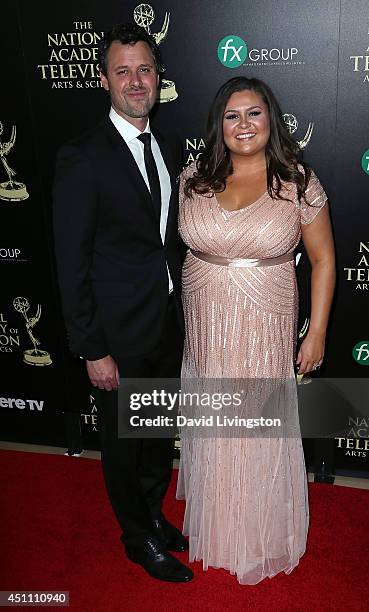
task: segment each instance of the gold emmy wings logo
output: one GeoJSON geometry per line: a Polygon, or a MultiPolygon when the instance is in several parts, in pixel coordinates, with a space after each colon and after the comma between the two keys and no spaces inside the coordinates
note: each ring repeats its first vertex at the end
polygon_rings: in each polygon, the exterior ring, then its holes
{"type": "Polygon", "coordinates": [[[12,202],[16,202],[24,200],[29,197],[25,184],[17,181],[13,180],[16,174],[16,171],[10,167],[7,161],[7,156],[14,147],[16,139],[16,126],[13,125],[9,142],[2,142],[1,137],[4,130],[3,125],[0,121],[0,157],[2,165],[8,177],[8,181],[0,183],[0,199],[12,202]]]}
{"type": "Polygon", "coordinates": [[[23,297],[16,297],[13,301],[13,306],[15,310],[23,316],[28,335],[33,345],[33,349],[26,349],[23,354],[23,359],[24,363],[35,366],[44,366],[51,365],[52,361],[50,355],[47,351],[39,349],[40,341],[33,335],[33,329],[40,319],[41,315],[41,306],[39,303],[35,316],[29,318],[27,314],[30,308],[30,305],[27,299],[23,297]]]}
{"type": "MultiPolygon", "coordinates": [[[[298,128],[298,122],[296,117],[292,114],[287,113],[283,115],[283,119],[290,135],[294,134],[298,128]]],[[[309,122],[307,130],[304,137],[299,141],[296,142],[302,150],[306,148],[310,141],[314,128],[314,123],[309,122]]]]}
{"type": "MultiPolygon", "coordinates": [[[[169,26],[170,18],[170,13],[165,12],[165,16],[161,30],[157,33],[152,33],[150,27],[154,21],[155,15],[153,8],[148,4],[140,4],[134,8],[133,15],[135,23],[145,29],[148,34],[152,35],[158,45],[166,38],[169,26]]],[[[158,101],[161,103],[170,102],[176,100],[178,97],[174,81],[166,79],[162,79],[160,88],[158,94],[158,101]]]]}

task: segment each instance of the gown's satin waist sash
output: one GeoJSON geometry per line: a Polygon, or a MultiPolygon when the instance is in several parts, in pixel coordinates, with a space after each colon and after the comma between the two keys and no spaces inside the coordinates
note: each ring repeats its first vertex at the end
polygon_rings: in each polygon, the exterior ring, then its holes
{"type": "Polygon", "coordinates": [[[212,264],[230,267],[254,267],[273,266],[285,263],[294,259],[293,253],[287,253],[281,256],[272,258],[256,259],[228,258],[191,250],[191,253],[197,258],[212,264]]]}

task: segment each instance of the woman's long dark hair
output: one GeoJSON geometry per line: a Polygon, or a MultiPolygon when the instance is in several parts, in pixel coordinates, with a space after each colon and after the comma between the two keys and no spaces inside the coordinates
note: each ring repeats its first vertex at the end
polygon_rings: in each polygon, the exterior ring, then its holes
{"type": "Polygon", "coordinates": [[[218,91],[211,106],[208,118],[205,150],[197,162],[197,170],[187,181],[185,187],[185,195],[190,198],[193,192],[198,194],[215,193],[224,191],[227,177],[232,174],[233,169],[229,151],[224,142],[223,133],[223,117],[228,100],[233,93],[248,90],[258,93],[268,107],[270,123],[270,136],[266,148],[267,176],[267,186],[269,195],[273,198],[281,198],[281,181],[296,183],[298,200],[304,196],[311,174],[309,167],[302,160],[299,145],[292,139],[285,125],[279,105],[271,89],[262,81],[256,78],[236,77],[227,81],[218,91]]]}

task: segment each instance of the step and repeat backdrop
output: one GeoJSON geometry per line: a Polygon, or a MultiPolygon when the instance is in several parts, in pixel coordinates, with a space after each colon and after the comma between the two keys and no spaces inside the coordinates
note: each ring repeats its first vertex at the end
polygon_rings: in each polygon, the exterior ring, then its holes
{"type": "MultiPolygon", "coordinates": [[[[88,129],[109,111],[109,98],[100,85],[97,67],[97,45],[105,29],[118,22],[134,21],[154,35],[161,48],[166,69],[153,122],[164,130],[175,132],[181,140],[186,164],[200,157],[204,146],[204,128],[210,102],[221,83],[236,75],[254,76],[266,80],[278,97],[288,129],[303,149],[306,161],[314,168],[329,195],[336,242],[338,281],[322,377],[361,379],[369,376],[369,334],[368,317],[369,271],[369,0],[252,0],[164,1],[139,4],[136,0],[66,1],[49,8],[19,0],[2,8],[3,82],[0,117],[0,261],[1,282],[0,307],[0,435],[3,440],[65,445],[64,413],[79,414],[85,447],[98,448],[98,416],[81,361],[73,359],[68,353],[55,273],[51,224],[51,190],[56,152],[60,145],[88,129]]],[[[351,418],[350,437],[338,437],[330,443],[336,469],[369,472],[369,417],[351,418]]],[[[302,247],[296,255],[301,301],[299,326],[302,335],[309,323],[309,265],[302,247]]]]}

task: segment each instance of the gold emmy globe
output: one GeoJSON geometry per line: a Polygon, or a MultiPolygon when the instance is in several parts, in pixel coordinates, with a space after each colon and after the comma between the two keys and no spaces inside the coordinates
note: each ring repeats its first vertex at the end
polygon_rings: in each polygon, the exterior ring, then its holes
{"type": "MultiPolygon", "coordinates": [[[[16,174],[15,170],[10,167],[7,161],[7,156],[14,146],[16,138],[16,126],[13,125],[10,140],[4,144],[0,139],[0,158],[3,166],[8,177],[8,181],[0,183],[0,199],[12,202],[16,202],[24,200],[29,197],[25,184],[12,179],[16,174]]],[[[0,138],[3,133],[3,125],[0,121],[0,138]]]]}
{"type": "MultiPolygon", "coordinates": [[[[283,115],[283,119],[285,123],[287,129],[290,135],[294,134],[297,130],[299,125],[296,117],[292,114],[287,113],[283,115]]],[[[310,141],[314,128],[314,123],[309,122],[307,130],[303,138],[299,141],[297,143],[301,150],[305,149],[308,145],[310,141]]]]}
{"type": "MultiPolygon", "coordinates": [[[[136,24],[145,29],[148,34],[152,35],[158,45],[166,38],[169,26],[170,14],[166,12],[163,24],[159,33],[151,33],[150,27],[154,20],[155,16],[153,9],[149,4],[139,4],[133,11],[134,20],[136,24]]],[[[178,98],[178,93],[177,93],[174,81],[166,79],[162,79],[160,88],[158,94],[158,100],[160,103],[171,102],[178,98]]]]}
{"type": "Polygon", "coordinates": [[[30,318],[28,317],[27,312],[29,311],[30,305],[27,299],[23,297],[16,297],[13,301],[13,306],[16,311],[23,315],[27,331],[33,345],[33,349],[28,349],[23,352],[23,362],[35,366],[44,366],[51,365],[52,361],[50,355],[47,351],[39,349],[40,342],[33,334],[32,330],[40,319],[41,315],[41,305],[38,304],[36,315],[30,318]]]}

